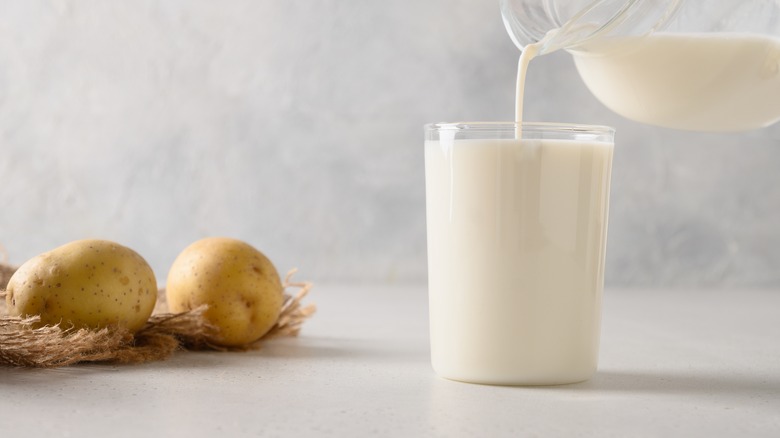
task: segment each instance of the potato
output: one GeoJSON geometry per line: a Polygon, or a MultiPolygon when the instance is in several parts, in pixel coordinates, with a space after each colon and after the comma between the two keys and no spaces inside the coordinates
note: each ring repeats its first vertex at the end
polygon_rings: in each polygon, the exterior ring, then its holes
{"type": "Polygon", "coordinates": [[[110,326],[121,326],[134,333],[143,327],[153,310],[157,296],[156,279],[150,266],[140,255],[128,248],[113,242],[102,240],[78,240],[39,255],[25,262],[14,274],[8,283],[6,300],[9,316],[40,316],[41,325],[61,324],[65,327],[90,328],[94,329],[110,326]]]}
{"type": "Polygon", "coordinates": [[[257,340],[269,331],[277,320],[283,303],[283,290],[279,274],[270,260],[258,250],[243,241],[227,238],[206,238],[193,243],[181,252],[172,265],[167,278],[166,295],[170,311],[183,312],[204,304],[209,305],[204,317],[220,330],[214,343],[225,346],[240,346],[257,340]]]}

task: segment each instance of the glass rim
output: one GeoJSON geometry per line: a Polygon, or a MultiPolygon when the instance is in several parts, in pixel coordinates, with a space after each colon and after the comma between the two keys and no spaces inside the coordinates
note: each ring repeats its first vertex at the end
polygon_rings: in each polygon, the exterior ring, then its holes
{"type": "Polygon", "coordinates": [[[521,131],[534,132],[551,132],[611,135],[615,135],[615,128],[604,125],[596,125],[569,123],[547,122],[439,122],[437,123],[429,123],[424,125],[425,132],[458,131],[513,131],[520,127],[521,131]]]}

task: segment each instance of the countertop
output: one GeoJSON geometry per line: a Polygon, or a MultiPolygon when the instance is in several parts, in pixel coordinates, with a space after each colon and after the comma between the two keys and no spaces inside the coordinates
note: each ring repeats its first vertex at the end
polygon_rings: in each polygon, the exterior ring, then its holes
{"type": "Polygon", "coordinates": [[[267,342],[261,350],[242,353],[178,353],[169,361],[129,366],[89,365],[50,370],[0,368],[0,435],[4,437],[114,437],[371,436],[499,437],[504,436],[692,437],[697,436],[780,436],[780,291],[710,291],[606,290],[605,295],[599,373],[587,383],[549,387],[504,387],[475,385],[444,380],[435,375],[429,365],[426,288],[418,286],[356,286],[316,285],[307,301],[317,303],[319,311],[305,326],[300,337],[267,342]]]}

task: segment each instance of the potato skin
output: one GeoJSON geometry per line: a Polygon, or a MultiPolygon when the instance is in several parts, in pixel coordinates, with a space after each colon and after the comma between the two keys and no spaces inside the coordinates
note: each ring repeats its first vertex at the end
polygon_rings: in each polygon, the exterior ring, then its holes
{"type": "Polygon", "coordinates": [[[166,292],[169,309],[173,312],[183,312],[205,304],[209,307],[203,316],[220,331],[214,343],[225,346],[240,346],[257,340],[269,331],[278,319],[283,301],[283,290],[279,274],[270,260],[262,253],[247,243],[234,239],[218,237],[201,239],[185,248],[175,260],[168,274],[166,292]]]}
{"type": "Polygon", "coordinates": [[[110,326],[122,326],[134,333],[144,326],[154,308],[157,297],[157,285],[153,270],[143,258],[133,250],[111,241],[90,239],[71,242],[28,260],[14,274],[8,283],[6,300],[9,316],[40,316],[40,325],[52,325],[61,323],[65,327],[88,328],[95,329],[110,326]]]}

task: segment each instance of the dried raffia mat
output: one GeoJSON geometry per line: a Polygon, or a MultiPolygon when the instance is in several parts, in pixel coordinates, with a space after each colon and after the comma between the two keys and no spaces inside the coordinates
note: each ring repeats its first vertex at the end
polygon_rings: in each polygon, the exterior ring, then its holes
{"type": "MultiPolygon", "coordinates": [[[[239,347],[226,348],[215,345],[211,341],[217,329],[209,324],[203,316],[207,306],[202,306],[187,312],[173,314],[167,312],[162,289],[159,294],[158,306],[146,325],[134,335],[120,328],[105,328],[100,330],[78,329],[56,326],[35,327],[38,317],[24,318],[6,316],[4,289],[15,269],[4,261],[0,263],[0,366],[50,368],[71,365],[83,362],[98,362],[128,364],[164,360],[178,349],[199,350],[246,350],[258,348],[261,342],[274,337],[297,336],[303,323],[316,311],[314,304],[302,305],[301,301],[312,288],[312,283],[291,281],[294,269],[287,274],[284,283],[285,299],[279,318],[271,330],[258,341],[239,347]],[[294,294],[290,289],[298,289],[294,294]]],[[[0,258],[4,252],[0,246],[0,258]]]]}

